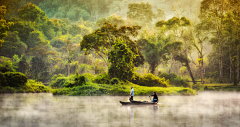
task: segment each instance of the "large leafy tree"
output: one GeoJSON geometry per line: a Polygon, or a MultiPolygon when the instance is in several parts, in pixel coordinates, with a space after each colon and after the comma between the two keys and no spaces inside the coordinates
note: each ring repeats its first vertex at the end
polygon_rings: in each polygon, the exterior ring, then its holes
{"type": "MultiPolygon", "coordinates": [[[[191,42],[191,37],[189,34],[189,30],[187,30],[188,26],[192,25],[191,24],[189,20],[187,18],[183,17],[179,18],[178,17],[174,17],[166,21],[163,20],[156,23],[156,27],[157,27],[161,28],[159,29],[165,32],[165,34],[172,37],[172,42],[179,42],[179,41],[183,42],[182,44],[178,43],[175,44],[179,45],[175,47],[178,49],[180,49],[177,47],[182,46],[182,51],[177,53],[173,53],[173,51],[171,54],[174,59],[184,64],[183,65],[184,67],[185,65],[193,82],[195,85],[195,81],[189,63],[191,62],[189,58],[188,59],[190,52],[191,54],[191,47],[190,40],[191,42]]],[[[169,46],[171,47],[170,44],[169,46]]],[[[172,62],[171,63],[172,65],[172,62]]]]}
{"type": "Polygon", "coordinates": [[[102,27],[94,32],[88,35],[84,36],[84,37],[80,45],[82,50],[85,49],[85,53],[89,53],[92,51],[98,55],[98,56],[102,57],[108,67],[109,67],[109,64],[112,64],[112,61],[109,61],[110,55],[109,53],[116,50],[116,48],[114,48],[114,44],[116,47],[116,40],[117,38],[124,42],[124,44],[122,44],[127,46],[126,48],[130,49],[135,55],[137,57],[133,58],[133,64],[136,66],[140,66],[138,65],[143,64],[143,57],[139,51],[135,42],[133,42],[130,38],[130,36],[135,37],[138,35],[138,30],[141,28],[138,26],[131,26],[133,27],[125,26],[121,26],[119,29],[115,24],[114,26],[111,24],[107,22],[105,23],[104,23],[102,27]]]}
{"type": "Polygon", "coordinates": [[[125,42],[120,40],[121,39],[116,39],[115,43],[113,46],[113,50],[110,51],[109,56],[109,62],[111,63],[109,69],[109,77],[112,78],[116,77],[123,80],[129,80],[132,78],[134,69],[134,60],[136,57],[136,55],[129,47],[125,42]]]}
{"type": "Polygon", "coordinates": [[[152,22],[153,18],[155,18],[155,15],[152,10],[152,5],[147,2],[148,3],[142,2],[140,3],[132,3],[128,5],[128,9],[129,9],[127,13],[127,17],[132,20],[140,21],[146,23],[152,22]]]}
{"type": "Polygon", "coordinates": [[[19,56],[20,56],[26,52],[27,50],[27,45],[25,43],[21,42],[18,36],[18,32],[14,31],[16,32],[8,32],[8,36],[4,39],[5,41],[4,45],[1,47],[0,48],[0,55],[3,56],[11,58],[16,54],[19,56]]]}
{"type": "Polygon", "coordinates": [[[111,46],[115,44],[116,37],[121,39],[130,46],[131,50],[138,56],[134,59],[134,64],[137,65],[139,65],[143,63],[143,57],[139,51],[138,50],[136,43],[131,40],[130,37],[130,36],[135,37],[138,35],[138,30],[142,27],[136,26],[131,26],[133,27],[127,26],[123,26],[119,28],[115,25],[114,26],[111,24],[107,22],[99,29],[98,29],[94,32],[88,35],[85,35],[80,45],[82,50],[84,49],[87,51],[84,53],[90,53],[88,52],[93,51],[98,55],[103,58],[108,67],[108,64],[107,60],[109,54],[108,53],[114,48],[111,46]]]}
{"type": "Polygon", "coordinates": [[[167,60],[168,62],[168,51],[166,45],[170,40],[169,38],[166,38],[161,35],[162,34],[157,35],[157,34],[150,36],[145,32],[145,33],[137,42],[140,47],[141,50],[143,50],[143,53],[145,57],[145,60],[148,62],[149,66],[149,70],[153,75],[155,71],[155,70],[158,65],[162,63],[166,63],[167,60]]]}
{"type": "Polygon", "coordinates": [[[7,22],[5,18],[6,13],[7,9],[6,11],[6,6],[2,5],[1,7],[0,5],[0,46],[1,48],[3,41],[4,43],[4,39],[7,35],[7,30],[9,29],[9,25],[10,26],[14,23],[10,22],[7,22]]]}
{"type": "Polygon", "coordinates": [[[23,6],[19,9],[17,13],[20,19],[27,21],[36,22],[43,23],[49,20],[48,19],[48,18],[45,12],[42,11],[39,7],[34,4],[30,3],[27,3],[27,4],[23,6]]]}
{"type": "Polygon", "coordinates": [[[204,0],[201,2],[200,15],[201,22],[207,24],[210,29],[212,30],[213,34],[216,39],[216,41],[211,41],[215,43],[214,44],[218,45],[219,51],[219,82],[222,83],[223,81],[223,50],[224,40],[222,31],[223,29],[223,22],[224,14],[228,12],[229,10],[229,4],[228,0],[204,0]]]}

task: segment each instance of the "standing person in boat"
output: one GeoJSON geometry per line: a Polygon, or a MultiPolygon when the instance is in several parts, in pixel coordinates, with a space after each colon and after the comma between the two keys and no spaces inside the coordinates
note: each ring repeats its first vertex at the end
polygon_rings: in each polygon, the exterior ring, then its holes
{"type": "Polygon", "coordinates": [[[153,94],[154,95],[148,95],[150,96],[148,97],[153,96],[153,98],[152,102],[158,102],[158,97],[155,91],[153,94]]]}
{"type": "Polygon", "coordinates": [[[130,99],[128,100],[133,101],[134,91],[133,86],[131,86],[130,99]]]}

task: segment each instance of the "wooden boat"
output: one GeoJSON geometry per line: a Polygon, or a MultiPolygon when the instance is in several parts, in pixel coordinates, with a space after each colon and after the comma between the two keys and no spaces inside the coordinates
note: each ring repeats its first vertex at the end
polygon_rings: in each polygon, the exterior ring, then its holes
{"type": "Polygon", "coordinates": [[[121,104],[124,105],[155,105],[158,103],[156,102],[152,102],[142,101],[138,101],[124,102],[120,101],[121,104]]]}

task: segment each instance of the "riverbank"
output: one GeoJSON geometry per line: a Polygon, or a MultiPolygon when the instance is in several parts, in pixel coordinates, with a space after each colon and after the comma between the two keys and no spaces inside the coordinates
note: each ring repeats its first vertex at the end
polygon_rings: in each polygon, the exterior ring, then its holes
{"type": "Polygon", "coordinates": [[[46,86],[41,83],[43,82],[38,82],[34,80],[28,80],[26,84],[21,86],[16,87],[4,86],[0,86],[0,93],[47,93],[52,91],[51,87],[46,86]]]}
{"type": "Polygon", "coordinates": [[[61,89],[52,89],[53,95],[62,95],[81,96],[91,96],[106,95],[110,95],[114,96],[119,95],[129,95],[130,91],[130,87],[133,86],[135,93],[136,96],[140,95],[148,95],[154,93],[152,92],[157,92],[157,94],[161,96],[162,95],[195,95],[198,93],[194,90],[189,88],[179,87],[154,87],[140,86],[132,83],[112,85],[106,84],[86,83],[85,85],[72,87],[73,88],[67,88],[65,87],[61,89]]]}
{"type": "Polygon", "coordinates": [[[202,84],[200,90],[201,91],[240,91],[240,84],[236,85],[234,85],[230,83],[215,83],[213,84],[202,84]]]}

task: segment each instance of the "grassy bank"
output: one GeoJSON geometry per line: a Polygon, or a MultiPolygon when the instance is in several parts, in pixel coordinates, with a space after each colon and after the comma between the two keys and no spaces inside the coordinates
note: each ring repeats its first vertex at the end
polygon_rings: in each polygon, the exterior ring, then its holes
{"type": "Polygon", "coordinates": [[[0,89],[0,93],[38,93],[47,92],[51,92],[52,90],[51,88],[44,85],[40,82],[38,82],[34,80],[28,80],[26,84],[22,86],[15,87],[7,86],[1,86],[0,89]]]}
{"type": "Polygon", "coordinates": [[[133,86],[135,93],[136,97],[138,95],[148,95],[154,93],[152,92],[157,92],[158,95],[195,95],[197,94],[196,91],[189,88],[179,87],[170,87],[166,88],[162,87],[151,87],[141,86],[131,83],[114,85],[102,84],[98,84],[89,82],[84,85],[80,86],[76,86],[71,88],[67,88],[65,87],[61,89],[53,89],[53,95],[71,95],[75,96],[79,95],[86,96],[105,95],[129,95],[130,91],[130,87],[133,86]]]}
{"type": "Polygon", "coordinates": [[[229,83],[214,83],[212,84],[203,84],[199,85],[200,87],[200,91],[240,91],[240,84],[239,84],[235,86],[233,84],[229,83]]]}

